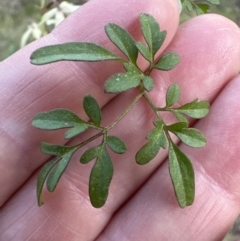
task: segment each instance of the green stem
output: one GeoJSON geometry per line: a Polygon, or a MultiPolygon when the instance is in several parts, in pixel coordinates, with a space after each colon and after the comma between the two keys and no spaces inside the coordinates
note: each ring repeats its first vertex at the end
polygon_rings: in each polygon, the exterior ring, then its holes
{"type": "Polygon", "coordinates": [[[82,142],[81,143],[74,146],[72,147],[76,147],[78,149],[82,147],[87,144],[96,139],[104,134],[104,133],[103,129],[102,131],[93,136],[82,142]]]}
{"type": "Polygon", "coordinates": [[[106,133],[122,120],[132,108],[133,108],[143,95],[143,92],[140,93],[140,94],[136,96],[129,106],[124,110],[122,114],[117,117],[117,119],[108,126],[104,128],[100,127],[101,128],[96,128],[96,126],[93,126],[93,128],[101,130],[100,131],[100,132],[91,137],[77,145],[72,147],[76,147],[78,149],[82,147],[87,144],[103,135],[105,139],[106,137],[106,133]]]}
{"type": "Polygon", "coordinates": [[[162,119],[158,112],[158,108],[157,108],[149,97],[145,91],[143,94],[143,96],[152,109],[156,115],[158,119],[162,119]]]}
{"type": "Polygon", "coordinates": [[[122,119],[126,116],[126,115],[135,105],[144,94],[144,92],[142,92],[138,95],[137,95],[130,105],[123,111],[123,113],[118,116],[116,120],[111,123],[110,125],[105,128],[105,131],[109,131],[111,129],[122,119]]]}

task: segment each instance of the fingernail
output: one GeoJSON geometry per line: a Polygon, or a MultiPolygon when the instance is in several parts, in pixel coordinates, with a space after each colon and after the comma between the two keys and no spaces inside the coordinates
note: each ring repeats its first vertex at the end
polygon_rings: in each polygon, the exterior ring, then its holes
{"type": "Polygon", "coordinates": [[[179,8],[179,13],[181,13],[182,9],[182,5],[181,0],[177,0],[179,8]]]}

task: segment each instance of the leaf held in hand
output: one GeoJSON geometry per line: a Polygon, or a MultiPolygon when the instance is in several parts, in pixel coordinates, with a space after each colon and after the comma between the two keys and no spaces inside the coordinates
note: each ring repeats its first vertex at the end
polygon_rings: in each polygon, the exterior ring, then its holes
{"type": "Polygon", "coordinates": [[[109,186],[112,178],[113,172],[113,167],[110,156],[109,155],[107,151],[105,146],[102,146],[102,149],[97,158],[97,160],[91,172],[89,186],[89,193],[91,202],[93,206],[93,207],[98,208],[102,207],[105,203],[108,195],[109,186]]]}
{"type": "Polygon", "coordinates": [[[88,95],[84,97],[83,104],[84,109],[86,113],[95,126],[98,126],[99,128],[101,121],[101,110],[97,102],[91,95],[88,95]]]}
{"type": "Polygon", "coordinates": [[[160,32],[159,24],[158,23],[151,15],[143,13],[143,14],[140,15],[140,21],[142,32],[147,43],[149,47],[150,52],[152,57],[151,59],[153,59],[154,56],[158,50],[159,50],[163,43],[166,37],[166,31],[160,32]]]}
{"type": "Polygon", "coordinates": [[[156,128],[152,129],[147,136],[147,139],[150,141],[144,145],[137,153],[136,156],[136,162],[141,165],[147,164],[148,163],[154,158],[155,158],[159,151],[161,147],[164,148],[166,148],[167,144],[167,140],[165,134],[163,130],[163,122],[160,120],[158,120],[154,122],[156,128]]]}
{"type": "Polygon", "coordinates": [[[175,116],[180,122],[184,122],[188,123],[188,122],[187,118],[180,113],[180,112],[173,110],[171,110],[172,112],[175,116]]]}
{"type": "Polygon", "coordinates": [[[173,84],[168,88],[166,96],[166,106],[168,106],[168,107],[173,105],[174,104],[179,100],[180,96],[180,88],[178,84],[173,84]]]}
{"type": "Polygon", "coordinates": [[[154,88],[154,83],[153,79],[149,76],[145,76],[142,78],[143,84],[143,85],[146,91],[147,89],[148,93],[150,91],[154,88]]]}
{"type": "Polygon", "coordinates": [[[206,116],[209,112],[210,105],[209,102],[205,101],[201,101],[195,100],[194,101],[186,104],[178,108],[174,109],[175,112],[179,112],[193,118],[202,118],[206,116]]]}
{"type": "Polygon", "coordinates": [[[81,156],[80,161],[82,164],[86,164],[88,163],[97,157],[98,157],[99,154],[101,150],[101,146],[97,146],[93,147],[85,151],[83,155],[81,156]]]}
{"type": "Polygon", "coordinates": [[[116,153],[121,154],[125,153],[127,149],[126,144],[119,138],[115,136],[107,136],[106,141],[107,145],[111,148],[110,149],[116,153]]]}
{"type": "Polygon", "coordinates": [[[108,50],[98,45],[92,43],[82,42],[69,42],[71,43],[66,43],[57,45],[53,45],[40,48],[33,52],[30,58],[32,64],[40,65],[64,60],[73,61],[94,61],[117,60],[122,60],[121,58],[108,50]]]}
{"type": "Polygon", "coordinates": [[[71,148],[68,153],[64,154],[61,158],[52,169],[47,179],[47,187],[48,191],[53,192],[55,189],[63,173],[67,167],[72,156],[76,150],[76,148],[71,148]]]}
{"type": "Polygon", "coordinates": [[[199,131],[197,129],[191,128],[183,128],[180,130],[172,129],[171,132],[173,132],[182,142],[191,147],[200,148],[205,146],[206,144],[206,139],[204,135],[199,131]]]}
{"type": "Polygon", "coordinates": [[[130,62],[126,62],[128,63],[124,63],[123,65],[126,71],[128,72],[137,73],[141,74],[142,73],[138,67],[132,63],[130,62]]]}
{"type": "Polygon", "coordinates": [[[52,169],[53,169],[56,164],[58,160],[57,158],[53,160],[46,163],[42,168],[38,176],[37,183],[37,196],[38,204],[40,207],[43,203],[42,198],[42,190],[45,182],[47,178],[47,177],[52,169]]]}
{"type": "Polygon", "coordinates": [[[68,152],[72,149],[72,147],[62,146],[48,143],[44,142],[42,142],[41,145],[41,150],[44,154],[57,156],[59,156],[57,157],[62,156],[68,152]]]}
{"type": "Polygon", "coordinates": [[[152,62],[152,57],[148,47],[143,43],[139,42],[137,42],[136,45],[139,51],[144,58],[150,62],[152,62]]]}
{"type": "Polygon", "coordinates": [[[176,67],[179,63],[180,62],[180,58],[178,54],[174,53],[167,53],[163,55],[158,61],[155,65],[154,68],[156,68],[163,71],[167,71],[171,70],[176,67]]]}
{"type": "Polygon", "coordinates": [[[47,130],[55,130],[65,128],[73,127],[73,129],[65,134],[65,138],[68,139],[81,133],[87,129],[89,125],[75,114],[69,110],[65,109],[56,109],[54,110],[40,113],[35,116],[32,122],[32,125],[37,128],[47,130]]]}
{"type": "Polygon", "coordinates": [[[178,202],[181,208],[186,208],[184,207],[189,206],[193,203],[195,194],[195,190],[194,171],[191,163],[189,159],[174,143],[170,142],[169,151],[169,168],[170,174],[178,202]]]}
{"type": "Polygon", "coordinates": [[[136,46],[135,42],[131,35],[125,30],[116,24],[111,23],[107,25],[106,24],[105,30],[110,40],[127,56],[131,62],[136,63],[136,62],[138,55],[138,50],[136,46]]]}
{"type": "Polygon", "coordinates": [[[137,72],[125,72],[127,73],[122,73],[116,74],[112,76],[105,82],[105,86],[104,87],[106,92],[111,93],[118,93],[123,92],[132,88],[139,86],[142,75],[137,72]]]}

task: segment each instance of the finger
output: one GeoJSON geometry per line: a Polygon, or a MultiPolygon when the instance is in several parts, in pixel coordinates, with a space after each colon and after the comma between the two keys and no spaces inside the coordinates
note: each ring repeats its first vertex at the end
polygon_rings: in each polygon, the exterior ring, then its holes
{"type": "MultiPolygon", "coordinates": [[[[21,192],[12,199],[12,203],[15,200],[22,200],[22,204],[30,199],[23,210],[20,205],[13,208],[11,203],[4,208],[13,210],[20,215],[25,215],[25,223],[21,233],[28,234],[27,231],[34,230],[38,222],[47,219],[62,220],[64,228],[57,233],[53,231],[55,237],[66,234],[70,228],[72,237],[84,237],[88,239],[94,238],[97,233],[103,228],[110,219],[112,215],[137,189],[163,160],[167,156],[163,152],[153,161],[149,165],[142,167],[137,166],[134,162],[135,151],[143,145],[144,138],[143,131],[147,132],[150,125],[149,117],[153,117],[147,110],[145,104],[141,103],[134,108],[133,113],[121,121],[114,133],[127,140],[129,145],[131,145],[129,152],[122,159],[115,157],[114,160],[115,171],[113,181],[111,185],[109,197],[105,207],[97,210],[91,207],[88,198],[87,190],[88,178],[90,171],[90,165],[79,167],[77,155],[72,161],[66,172],[64,173],[58,186],[53,195],[45,192],[44,195],[45,205],[40,209],[34,206],[35,199],[34,194],[35,188],[34,177],[27,187],[23,188],[21,192]],[[39,217],[35,224],[30,223],[32,215],[39,217]],[[134,130],[139,130],[140,133],[133,133],[134,130]],[[86,224],[79,228],[79,223],[86,224]],[[31,209],[31,213],[25,213],[31,209]],[[28,227],[26,231],[25,225],[28,227]]],[[[221,86],[227,83],[229,78],[235,73],[235,64],[240,50],[230,51],[233,45],[236,46],[239,36],[236,32],[236,26],[224,19],[221,24],[221,28],[226,27],[230,33],[231,45],[227,42],[222,42],[223,48],[219,49],[219,36],[215,35],[216,48],[212,52],[213,64],[219,65],[219,51],[223,50],[229,54],[223,63],[228,66],[223,74],[221,71],[219,76],[215,76],[221,86]],[[234,62],[228,63],[228,59],[232,59],[234,62]]],[[[126,93],[110,102],[104,109],[104,114],[116,115],[118,109],[127,102],[131,98],[130,94],[126,93]],[[119,105],[115,105],[118,98],[123,98],[118,100],[119,105]]],[[[34,234],[34,238],[42,233],[51,233],[57,223],[51,223],[47,220],[34,234]]],[[[193,35],[190,30],[186,32],[180,29],[178,36],[174,41],[169,48],[178,41],[188,40],[193,35]]],[[[204,36],[205,42],[195,42],[196,45],[190,45],[193,49],[201,47],[202,48],[201,44],[206,45],[213,37],[208,30],[204,36]]],[[[200,88],[198,83],[202,81],[202,75],[200,71],[200,78],[198,78],[198,71],[196,71],[195,80],[196,85],[193,87],[198,89],[198,94],[200,95],[206,92],[206,88],[200,88]]],[[[187,64],[192,62],[192,51],[186,52],[185,60],[190,59],[184,63],[187,64]],[[189,58],[186,57],[189,53],[189,58]]],[[[216,21],[209,21],[208,25],[211,29],[220,28],[216,21]]],[[[10,218],[6,221],[6,216],[2,215],[5,225],[2,230],[7,229],[10,218]]],[[[196,67],[200,64],[206,69],[207,61],[196,62],[196,67]]],[[[202,27],[199,23],[194,22],[199,29],[199,33],[202,27]]],[[[188,98],[188,92],[183,92],[183,98],[188,98]]],[[[174,81],[174,77],[169,74],[168,78],[174,81]]],[[[211,20],[220,20],[218,16],[211,20]]],[[[211,72],[205,71],[206,77],[211,72]]],[[[212,96],[208,96],[209,99],[214,97],[214,91],[212,96]]],[[[156,95],[154,100],[158,100],[158,95],[156,95]]],[[[188,73],[184,70],[186,78],[188,73]]],[[[178,52],[177,47],[173,50],[178,52]]],[[[180,75],[182,70],[178,69],[180,75]]],[[[210,78],[209,82],[214,80],[210,78]]],[[[191,25],[192,21],[187,24],[191,25]]],[[[16,220],[17,216],[12,220],[16,220]]]]}
{"type": "Polygon", "coordinates": [[[58,143],[62,141],[62,132],[48,133],[34,129],[31,125],[32,118],[36,113],[56,108],[68,108],[82,115],[83,113],[81,106],[83,96],[90,93],[97,98],[102,106],[108,102],[112,97],[112,95],[105,95],[102,89],[104,81],[112,74],[123,69],[120,64],[111,62],[91,63],[62,62],[44,66],[34,66],[29,64],[29,57],[32,51],[41,46],[60,43],[68,41],[90,41],[115,49],[112,45],[107,44],[107,38],[102,27],[110,21],[114,22],[129,30],[133,34],[136,39],[140,40],[140,32],[139,28],[135,28],[140,12],[148,12],[154,15],[162,24],[163,28],[167,30],[169,34],[166,45],[171,41],[177,27],[178,21],[178,13],[176,0],[160,2],[156,0],[150,2],[142,0],[122,1],[119,0],[115,1],[103,0],[105,1],[91,1],[82,7],[72,15],[51,34],[42,39],[31,44],[14,55],[5,61],[0,66],[1,77],[0,86],[0,106],[1,110],[0,125],[0,163],[1,169],[0,182],[1,188],[0,206],[4,203],[7,198],[32,174],[34,170],[46,160],[46,157],[41,154],[39,150],[39,144],[42,140],[58,143]],[[99,9],[104,9],[104,14],[100,14],[99,9]]]}
{"type": "Polygon", "coordinates": [[[185,209],[182,209],[178,206],[168,172],[168,164],[164,163],[130,202],[125,206],[119,210],[105,230],[96,241],[115,240],[119,240],[120,236],[124,240],[178,240],[179,238],[186,241],[196,239],[197,241],[214,240],[222,240],[236,219],[240,211],[239,203],[240,199],[240,191],[239,184],[240,180],[239,147],[240,133],[238,129],[240,119],[239,104],[240,82],[239,76],[228,84],[214,102],[211,108],[210,115],[205,119],[199,122],[196,127],[207,134],[208,141],[206,148],[198,150],[194,150],[181,145],[181,149],[189,156],[193,163],[195,171],[196,185],[196,195],[195,200],[192,206],[185,209]]]}

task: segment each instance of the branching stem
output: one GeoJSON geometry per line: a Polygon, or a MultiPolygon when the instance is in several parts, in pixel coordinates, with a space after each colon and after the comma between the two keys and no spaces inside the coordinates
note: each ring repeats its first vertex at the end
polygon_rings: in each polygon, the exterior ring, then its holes
{"type": "Polygon", "coordinates": [[[137,95],[130,105],[118,116],[116,120],[111,123],[111,124],[104,129],[107,131],[108,131],[114,127],[119,121],[120,123],[120,120],[124,118],[127,114],[135,105],[140,99],[144,94],[144,92],[142,92],[138,95],[137,95]]]}
{"type": "Polygon", "coordinates": [[[144,92],[141,92],[141,93],[137,95],[127,108],[118,116],[116,120],[115,120],[108,126],[104,128],[97,128],[101,130],[100,132],[91,137],[86,140],[75,146],[73,146],[77,148],[78,149],[79,149],[85,145],[98,138],[103,135],[106,136],[106,133],[110,130],[115,127],[115,125],[119,123],[128,113],[136,104],[140,99],[143,96],[144,92]]]}

